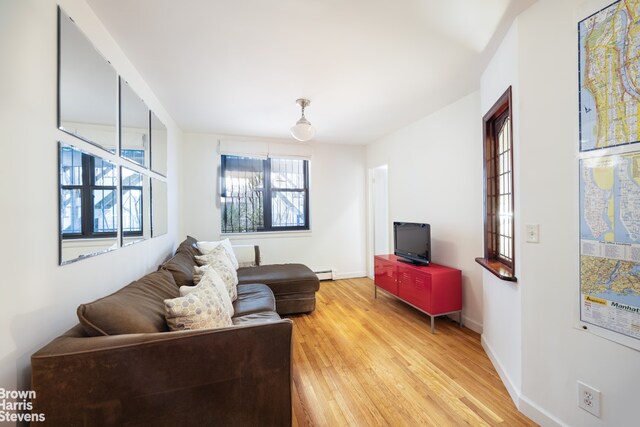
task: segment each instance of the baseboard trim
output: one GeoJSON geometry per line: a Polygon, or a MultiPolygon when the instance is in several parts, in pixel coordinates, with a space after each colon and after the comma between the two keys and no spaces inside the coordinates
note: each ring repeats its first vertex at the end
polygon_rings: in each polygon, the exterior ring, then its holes
{"type": "Polygon", "coordinates": [[[555,417],[525,397],[523,395],[520,399],[520,406],[518,406],[519,411],[538,424],[542,426],[549,427],[563,427],[568,425],[559,420],[555,417]]]}
{"type": "MultiPolygon", "coordinates": [[[[482,334],[483,330],[482,324],[479,323],[474,320],[464,316],[464,310],[463,313],[463,326],[468,328],[479,334],[482,334]]],[[[455,319],[455,316],[451,317],[455,319]]]]}
{"type": "Polygon", "coordinates": [[[490,344],[485,339],[484,334],[481,337],[481,344],[497,372],[506,388],[511,398],[515,405],[519,408],[520,404],[520,392],[519,388],[515,385],[499,360],[496,356],[494,351],[490,344]]]}
{"type": "Polygon", "coordinates": [[[334,269],[334,280],[346,279],[367,277],[367,275],[366,271],[346,272],[336,272],[334,269]]]}
{"type": "Polygon", "coordinates": [[[516,407],[523,414],[541,426],[550,427],[562,427],[566,425],[530,400],[525,395],[524,397],[511,379],[496,356],[490,344],[486,341],[484,336],[481,336],[481,343],[487,355],[491,361],[506,388],[516,407]]]}

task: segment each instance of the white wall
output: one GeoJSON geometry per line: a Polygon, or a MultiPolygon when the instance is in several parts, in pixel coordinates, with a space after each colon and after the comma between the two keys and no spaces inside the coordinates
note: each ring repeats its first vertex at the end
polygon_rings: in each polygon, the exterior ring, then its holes
{"type": "MultiPolygon", "coordinates": [[[[484,72],[481,81],[481,116],[485,115],[510,85],[512,90],[514,185],[516,190],[514,200],[515,254],[516,258],[515,273],[519,283],[502,281],[485,269],[482,269],[483,315],[483,328],[482,343],[515,402],[521,392],[521,363],[522,359],[521,344],[522,331],[521,324],[521,288],[527,284],[520,278],[521,266],[521,211],[520,176],[520,164],[521,152],[519,132],[521,119],[519,107],[520,93],[518,78],[518,25],[516,21],[509,30],[484,72]]],[[[483,231],[479,230],[481,239],[483,231]]]]}
{"type": "MultiPolygon", "coordinates": [[[[367,168],[388,164],[389,221],[409,221],[431,223],[432,262],[461,269],[463,277],[463,319],[468,327],[480,332],[482,325],[482,307],[481,268],[473,259],[483,254],[482,237],[482,199],[483,183],[481,125],[480,116],[480,94],[475,92],[442,109],[367,146],[367,168]]],[[[390,234],[390,246],[394,240],[390,234]]]]}
{"type": "Polygon", "coordinates": [[[515,400],[523,412],[544,425],[599,426],[637,426],[638,384],[640,380],[640,352],[576,328],[579,292],[578,165],[577,22],[606,6],[610,1],[540,0],[519,17],[511,37],[515,34],[517,49],[513,48],[514,39],[507,37],[501,49],[511,52],[501,59],[497,55],[482,79],[483,107],[485,90],[490,94],[490,86],[512,77],[517,83],[515,98],[518,105],[514,123],[519,123],[516,139],[519,156],[519,182],[516,186],[520,199],[516,214],[520,216],[519,235],[523,235],[525,223],[540,224],[540,244],[519,242],[516,248],[519,264],[517,289],[485,280],[485,313],[496,310],[484,323],[484,338],[493,345],[494,355],[517,385],[520,377],[520,396],[515,400]],[[599,419],[577,407],[577,383],[579,379],[602,392],[602,415],[599,419]],[[521,339],[515,339],[516,332],[497,323],[520,321],[521,339]],[[517,75],[513,76],[513,60],[517,61],[517,75]],[[521,361],[521,373],[516,360],[519,356],[521,361]],[[506,65],[505,71],[497,65],[506,65]],[[512,308],[519,304],[520,310],[512,308]]]}
{"type": "Polygon", "coordinates": [[[169,233],[163,236],[65,266],[58,266],[58,172],[57,159],[58,141],[62,140],[110,158],[108,154],[79,141],[56,129],[57,56],[57,15],[56,2],[52,0],[3,0],[0,4],[0,55],[3,59],[2,78],[0,82],[0,143],[2,147],[0,174],[0,223],[2,227],[0,301],[4,302],[0,315],[0,387],[9,390],[30,388],[30,357],[33,352],[77,323],[76,309],[79,304],[101,297],[156,268],[172,250],[178,237],[177,183],[180,173],[179,166],[181,134],[146,84],[116,45],[84,1],[64,0],[58,1],[99,49],[157,113],[169,129],[169,177],[169,233]]]}
{"type": "MultiPolygon", "coordinates": [[[[364,147],[358,146],[331,144],[312,144],[312,154],[310,169],[310,212],[311,230],[307,232],[234,234],[229,236],[233,244],[259,244],[263,264],[282,263],[304,263],[314,270],[333,269],[337,278],[366,276],[365,246],[366,242],[365,229],[366,208],[365,203],[365,184],[366,176],[364,147]]],[[[184,195],[184,222],[183,235],[191,235],[201,240],[211,240],[220,238],[221,218],[219,203],[219,177],[220,157],[218,150],[218,139],[231,140],[235,137],[206,134],[185,134],[184,167],[185,171],[182,190],[184,195]]],[[[270,141],[284,143],[290,141],[270,141]]]]}

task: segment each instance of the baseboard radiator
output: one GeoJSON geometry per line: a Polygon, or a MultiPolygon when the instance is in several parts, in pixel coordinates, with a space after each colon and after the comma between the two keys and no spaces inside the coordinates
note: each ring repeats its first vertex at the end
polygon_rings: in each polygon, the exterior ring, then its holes
{"type": "Polygon", "coordinates": [[[334,280],[334,273],[332,269],[324,269],[326,270],[314,271],[320,281],[329,280],[334,280]]]}

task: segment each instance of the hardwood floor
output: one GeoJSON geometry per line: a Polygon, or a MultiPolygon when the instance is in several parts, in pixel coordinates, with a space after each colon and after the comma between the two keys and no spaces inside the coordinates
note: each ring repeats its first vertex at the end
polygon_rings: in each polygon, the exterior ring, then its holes
{"type": "Polygon", "coordinates": [[[293,376],[293,426],[341,426],[345,425],[372,426],[384,425],[393,426],[535,426],[533,422],[517,411],[501,381],[481,346],[478,334],[445,318],[436,319],[436,335],[431,335],[428,316],[399,301],[382,290],[374,300],[373,281],[364,278],[321,283],[316,310],[310,315],[289,316],[294,321],[293,376]]]}

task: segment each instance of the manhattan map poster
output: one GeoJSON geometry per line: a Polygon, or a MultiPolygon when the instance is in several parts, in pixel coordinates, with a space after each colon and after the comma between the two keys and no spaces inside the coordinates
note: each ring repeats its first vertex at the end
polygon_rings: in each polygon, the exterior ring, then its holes
{"type": "Polygon", "coordinates": [[[620,0],[580,22],[578,26],[579,38],[579,99],[580,151],[585,151],[633,143],[640,141],[640,0],[620,0]]]}
{"type": "Polygon", "coordinates": [[[614,155],[584,159],[580,160],[580,270],[581,320],[585,322],[635,338],[640,340],[640,152],[614,155]]]}
{"type": "Polygon", "coordinates": [[[580,225],[580,321],[635,339],[633,348],[640,348],[640,152],[635,144],[640,138],[640,0],[620,0],[578,23],[579,43],[579,100],[580,152],[586,152],[579,161],[580,225]]]}

